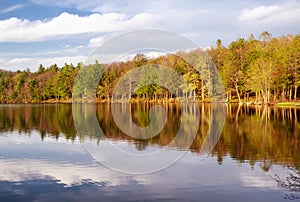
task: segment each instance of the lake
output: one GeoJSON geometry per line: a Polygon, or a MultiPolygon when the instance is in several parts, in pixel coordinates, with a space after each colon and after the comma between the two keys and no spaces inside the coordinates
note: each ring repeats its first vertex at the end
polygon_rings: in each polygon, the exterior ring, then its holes
{"type": "Polygon", "coordinates": [[[218,104],[218,106],[207,104],[179,106],[175,104],[162,104],[160,109],[153,109],[153,113],[164,109],[165,113],[161,119],[150,118],[152,104],[133,104],[129,105],[117,104],[113,107],[107,104],[89,105],[62,104],[20,105],[0,105],[0,201],[61,201],[286,201],[300,198],[300,108],[282,108],[255,106],[245,106],[218,104]],[[135,133],[129,128],[140,129],[136,136],[127,133],[135,133]],[[156,135],[149,137],[143,128],[148,128],[148,132],[156,135]],[[126,113],[131,114],[131,117],[121,116],[126,113]]]}

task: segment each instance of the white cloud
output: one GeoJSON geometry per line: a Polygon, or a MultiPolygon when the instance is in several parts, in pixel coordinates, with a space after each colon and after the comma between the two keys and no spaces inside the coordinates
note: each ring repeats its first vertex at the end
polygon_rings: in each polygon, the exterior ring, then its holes
{"type": "Polygon", "coordinates": [[[87,58],[87,56],[84,56],[80,55],[78,56],[66,56],[62,57],[46,58],[15,58],[8,60],[3,60],[5,59],[0,60],[0,65],[1,69],[9,70],[14,71],[19,70],[23,70],[29,67],[31,71],[36,71],[39,65],[39,64],[43,64],[43,66],[47,67],[53,65],[54,63],[58,65],[58,66],[62,66],[66,63],[70,64],[71,63],[75,65],[80,62],[84,62],[87,58]]]}
{"type": "Polygon", "coordinates": [[[119,31],[131,29],[146,25],[150,25],[155,19],[151,14],[145,13],[141,13],[131,17],[127,15],[117,13],[97,14],[93,14],[83,17],[73,14],[63,13],[58,16],[48,21],[40,21],[42,20],[30,21],[25,19],[13,18],[8,19],[0,21],[0,42],[11,42],[18,41],[16,42],[36,41],[49,38],[50,37],[71,35],[78,34],[91,33],[95,33],[99,32],[106,33],[114,31],[119,31]]]}
{"type": "Polygon", "coordinates": [[[246,173],[240,173],[241,180],[244,184],[245,187],[252,187],[265,188],[267,187],[273,189],[277,188],[276,186],[276,182],[270,180],[267,180],[266,176],[260,173],[257,173],[261,175],[259,176],[255,175],[246,173]]]}
{"type": "Polygon", "coordinates": [[[9,161],[0,160],[0,171],[3,175],[0,176],[0,180],[5,181],[15,182],[47,176],[50,176],[61,183],[65,184],[67,186],[71,186],[75,184],[81,184],[84,179],[88,179],[92,180],[96,182],[109,182],[109,186],[115,186],[128,183],[126,178],[121,178],[115,173],[107,169],[97,166],[97,164],[87,167],[83,165],[70,164],[66,163],[56,163],[38,160],[20,159],[21,160],[9,161]],[[10,169],[14,167],[16,169],[10,169]]]}
{"type": "Polygon", "coordinates": [[[71,45],[67,45],[66,44],[65,49],[66,47],[65,52],[70,53],[75,53],[80,51],[86,48],[85,46],[81,45],[74,47],[69,46],[71,45]]]}
{"type": "MultiPolygon", "coordinates": [[[[0,162],[0,181],[19,182],[35,179],[39,179],[49,177],[66,186],[70,186],[79,185],[85,182],[85,180],[90,180],[101,184],[101,182],[107,183],[107,186],[113,186],[124,185],[134,182],[139,183],[140,179],[135,177],[118,173],[99,164],[93,160],[83,147],[79,139],[77,138],[71,142],[62,137],[57,140],[51,137],[45,137],[42,143],[40,135],[37,131],[32,131],[30,135],[21,134],[14,132],[8,135],[0,135],[0,151],[1,155],[0,162]],[[10,155],[22,147],[22,152],[18,152],[14,158],[10,158],[10,155]],[[64,154],[56,156],[57,153],[64,154]],[[6,156],[8,154],[7,158],[1,158],[6,156]],[[32,151],[36,151],[33,154],[32,151]]],[[[141,181],[144,185],[145,180],[141,181]]]]}
{"type": "Polygon", "coordinates": [[[95,48],[98,47],[106,42],[110,37],[106,36],[102,36],[98,37],[90,39],[89,43],[89,47],[95,48]]]}
{"type": "MultiPolygon", "coordinates": [[[[143,54],[148,58],[153,58],[151,59],[166,55],[167,54],[166,52],[158,51],[149,51],[147,52],[139,52],[126,54],[121,56],[122,57],[117,58],[116,62],[117,61],[124,61],[122,62],[128,61],[134,59],[134,58],[138,53],[142,53],[143,54]]],[[[107,61],[110,62],[110,63],[115,61],[107,61]]]]}
{"type": "Polygon", "coordinates": [[[300,13],[300,4],[293,1],[288,1],[284,3],[279,5],[261,6],[251,9],[244,9],[240,14],[238,18],[240,21],[258,23],[258,24],[262,24],[262,23],[269,26],[278,25],[276,26],[280,26],[284,25],[281,23],[298,23],[299,25],[300,13]]]}
{"type": "MultiPolygon", "coordinates": [[[[257,36],[263,31],[269,31],[274,36],[279,36],[290,33],[295,34],[299,33],[300,6],[300,2],[295,0],[279,0],[272,4],[259,1],[249,1],[237,2],[233,1],[225,2],[217,2],[205,0],[184,2],[180,0],[153,1],[141,2],[137,0],[120,0],[112,1],[96,0],[92,1],[80,0],[68,0],[64,1],[56,0],[30,0],[34,3],[62,10],[69,8],[82,11],[96,12],[97,13],[85,16],[79,16],[75,14],[63,13],[58,16],[44,20],[29,20],[18,18],[12,18],[4,20],[0,20],[0,42],[23,42],[40,41],[36,43],[45,43],[45,46],[31,45],[30,49],[39,53],[34,54],[26,50],[30,43],[18,43],[16,47],[22,48],[13,50],[14,43],[7,43],[9,48],[0,50],[1,58],[55,57],[60,56],[88,55],[92,49],[101,45],[107,40],[120,33],[145,28],[159,28],[168,29],[185,35],[203,47],[214,45],[217,38],[222,39],[224,45],[228,45],[233,40],[240,37],[247,37],[251,33],[257,36]],[[51,40],[53,39],[68,39],[67,43],[70,44],[70,47],[56,46],[57,50],[52,45],[55,43],[59,44],[60,40],[51,40]],[[46,47],[48,52],[59,52],[59,54],[52,54],[46,55],[42,49],[46,47]],[[78,46],[79,44],[87,47],[71,48],[74,46],[78,46]],[[72,43],[71,39],[76,40],[76,43],[72,43]]],[[[27,68],[23,64],[20,68],[27,68]]],[[[158,41],[162,37],[157,37],[158,41]]]]}
{"type": "Polygon", "coordinates": [[[273,14],[279,10],[280,10],[280,7],[276,5],[274,6],[270,6],[264,7],[266,6],[260,6],[253,9],[248,10],[250,9],[243,10],[241,14],[240,15],[239,19],[242,20],[258,20],[266,18],[273,14]]]}
{"type": "Polygon", "coordinates": [[[0,13],[6,13],[11,12],[22,8],[25,6],[22,4],[18,4],[11,6],[4,9],[0,11],[0,13]]]}
{"type": "Polygon", "coordinates": [[[119,178],[118,174],[108,169],[101,167],[92,161],[87,165],[68,159],[64,161],[59,160],[56,162],[47,158],[48,157],[34,159],[29,157],[31,156],[30,151],[37,149],[37,154],[45,152],[49,154],[54,151],[61,151],[62,148],[67,156],[69,151],[73,156],[80,155],[87,155],[86,158],[89,158],[78,139],[71,143],[62,138],[57,141],[52,138],[46,137],[43,141],[44,146],[39,147],[41,140],[40,136],[37,132],[33,132],[30,136],[23,135],[21,136],[16,133],[13,133],[6,137],[1,135],[0,141],[1,148],[18,148],[20,144],[23,150],[21,157],[24,153],[27,158],[0,159],[0,180],[5,181],[16,182],[43,177],[50,176],[67,186],[71,186],[75,184],[81,184],[85,178],[98,182],[109,182],[111,186],[114,186],[122,184],[127,184],[127,178],[119,178]]]}

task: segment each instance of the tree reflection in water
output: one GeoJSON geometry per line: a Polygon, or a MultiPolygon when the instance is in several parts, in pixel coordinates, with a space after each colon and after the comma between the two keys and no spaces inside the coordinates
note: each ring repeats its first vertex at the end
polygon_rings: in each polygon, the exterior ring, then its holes
{"type": "Polygon", "coordinates": [[[284,198],[292,200],[299,199],[300,199],[300,193],[299,195],[300,189],[300,171],[295,169],[296,168],[289,167],[289,169],[288,176],[284,178],[281,178],[279,174],[276,174],[273,176],[270,177],[275,180],[278,184],[278,186],[283,188],[287,190],[290,193],[286,194],[286,197],[284,198]]]}
{"type": "MultiPolygon", "coordinates": [[[[227,113],[224,127],[220,138],[210,155],[217,156],[218,162],[221,164],[225,156],[229,156],[239,162],[248,162],[253,166],[257,163],[261,164],[262,170],[267,171],[275,164],[289,166],[299,173],[300,165],[300,108],[279,108],[256,106],[236,105],[230,104],[226,106],[227,113]]],[[[0,134],[7,134],[7,132],[16,130],[20,132],[30,134],[30,131],[35,130],[40,132],[41,140],[47,135],[56,139],[62,137],[70,141],[74,141],[78,134],[74,124],[72,113],[72,105],[61,104],[45,105],[4,105],[0,106],[0,134]]],[[[161,104],[167,115],[167,121],[165,126],[159,134],[149,139],[139,139],[133,138],[123,133],[116,125],[113,118],[110,106],[106,104],[98,104],[93,107],[100,125],[106,137],[113,141],[125,141],[136,146],[137,150],[144,150],[150,145],[156,145],[163,147],[170,144],[177,132],[180,124],[180,120],[181,112],[180,107],[175,104],[161,104]]],[[[213,116],[210,104],[200,104],[199,108],[200,118],[200,126],[193,142],[189,149],[193,153],[199,154],[202,145],[205,140],[213,116]]],[[[134,104],[130,106],[132,118],[135,124],[142,127],[148,125],[150,120],[148,114],[151,104],[134,104]]],[[[101,141],[100,137],[88,131],[89,136],[79,136],[84,142],[84,138],[95,139],[95,141],[101,141]]],[[[193,116],[193,108],[186,108],[185,116],[193,116]]],[[[87,121],[90,117],[85,117],[87,121]]],[[[300,178],[290,178],[291,180],[300,178]]],[[[183,148],[175,148],[179,150],[183,148]]]]}

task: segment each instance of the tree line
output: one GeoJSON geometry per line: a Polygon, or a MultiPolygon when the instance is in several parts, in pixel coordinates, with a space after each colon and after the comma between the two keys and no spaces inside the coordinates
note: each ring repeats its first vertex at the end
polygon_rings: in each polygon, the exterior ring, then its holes
{"type": "MultiPolygon", "coordinates": [[[[140,66],[146,66],[150,69],[137,86],[142,86],[131,95],[132,99],[157,102],[162,101],[174,101],[174,97],[183,97],[187,99],[197,99],[203,101],[209,101],[212,87],[219,88],[218,83],[211,74],[216,74],[210,70],[214,63],[224,83],[226,102],[242,102],[265,103],[295,101],[299,98],[300,72],[300,35],[289,35],[278,37],[273,37],[267,32],[263,32],[257,40],[251,33],[248,39],[240,38],[230,43],[226,48],[218,38],[215,46],[202,50],[198,49],[187,52],[179,52],[175,54],[168,54],[154,58],[149,58],[142,54],[138,54],[131,60],[106,64],[102,64],[97,61],[93,64],[86,66],[79,62],[76,66],[68,63],[59,68],[56,64],[46,67],[41,64],[36,72],[32,72],[28,69],[23,71],[0,71],[0,103],[27,103],[50,102],[70,102],[74,93],[82,98],[94,95],[98,101],[110,101],[115,87],[120,80],[131,70],[140,66]],[[170,67],[185,78],[189,84],[189,88],[182,87],[179,91],[174,93],[164,87],[153,84],[144,86],[143,82],[156,79],[155,70],[159,65],[170,67]],[[75,80],[81,81],[85,85],[76,85],[75,80]],[[194,65],[189,61],[195,61],[194,65]],[[88,71],[83,71],[85,67],[88,71]]],[[[175,85],[176,79],[170,79],[175,85]]],[[[125,94],[120,96],[129,96],[125,94]]]]}
{"type": "Polygon", "coordinates": [[[248,40],[241,38],[234,41],[227,47],[222,46],[222,41],[218,40],[215,47],[208,51],[219,70],[226,88],[227,98],[230,102],[233,93],[241,103],[242,99],[249,100],[249,96],[255,96],[256,101],[265,103],[283,101],[298,100],[299,92],[298,88],[300,84],[300,35],[290,35],[279,37],[273,37],[268,32],[264,32],[260,35],[259,40],[255,39],[253,35],[250,35],[248,40]]]}

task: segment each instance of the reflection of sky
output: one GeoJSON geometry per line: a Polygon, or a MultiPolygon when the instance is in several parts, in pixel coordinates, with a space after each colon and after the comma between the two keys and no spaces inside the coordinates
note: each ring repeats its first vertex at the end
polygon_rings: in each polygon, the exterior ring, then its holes
{"type": "MultiPolygon", "coordinates": [[[[279,190],[276,183],[269,177],[269,173],[264,173],[258,164],[252,167],[248,164],[238,164],[228,157],[224,158],[222,165],[219,165],[215,157],[210,157],[200,161],[196,154],[188,152],[185,156],[172,166],[160,172],[146,175],[124,175],[108,169],[93,161],[90,155],[86,153],[84,149],[78,140],[70,141],[47,138],[42,142],[37,132],[32,132],[30,136],[13,133],[9,135],[0,136],[0,200],[18,195],[27,199],[49,200],[53,198],[52,191],[57,195],[58,200],[66,197],[78,199],[102,199],[133,200],[150,199],[157,200],[162,199],[169,200],[173,199],[203,201],[221,201],[225,198],[230,201],[280,201],[284,199],[284,193],[279,190]]],[[[283,172],[283,168],[275,165],[274,172],[283,172]]]]}

